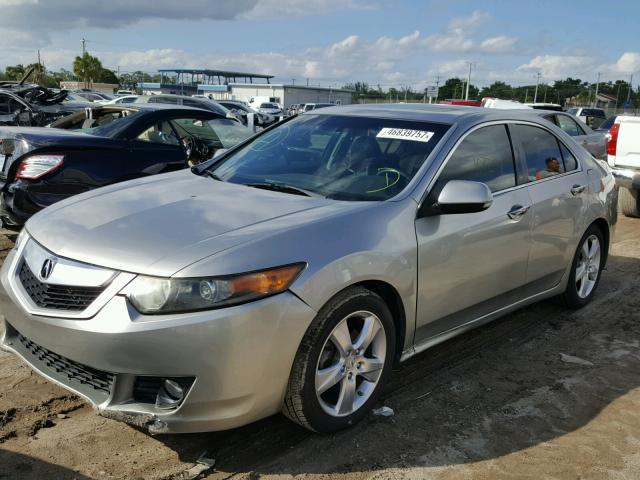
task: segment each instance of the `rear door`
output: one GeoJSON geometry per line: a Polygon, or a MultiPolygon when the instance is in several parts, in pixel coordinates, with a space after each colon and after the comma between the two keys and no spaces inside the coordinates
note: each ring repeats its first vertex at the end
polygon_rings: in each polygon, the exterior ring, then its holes
{"type": "Polygon", "coordinates": [[[493,192],[493,203],[488,209],[478,213],[441,215],[418,218],[415,223],[418,246],[418,286],[416,344],[513,303],[522,297],[520,291],[526,281],[526,268],[530,245],[531,214],[528,210],[531,202],[526,186],[517,186],[513,153],[506,126],[502,123],[482,127],[469,133],[454,150],[442,169],[425,202],[432,204],[443,187],[449,180],[470,180],[486,183],[493,192]]]}
{"type": "Polygon", "coordinates": [[[534,293],[551,288],[559,283],[568,264],[572,259],[581,216],[585,207],[585,199],[589,182],[587,172],[582,171],[571,151],[549,130],[540,126],[525,124],[510,124],[509,129],[518,161],[520,183],[526,183],[532,202],[531,214],[532,228],[532,237],[526,279],[534,293]]]}

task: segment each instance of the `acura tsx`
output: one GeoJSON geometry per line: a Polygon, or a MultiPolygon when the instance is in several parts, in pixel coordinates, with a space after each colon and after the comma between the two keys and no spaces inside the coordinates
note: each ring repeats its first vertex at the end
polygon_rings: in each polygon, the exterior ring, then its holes
{"type": "Polygon", "coordinates": [[[0,273],[1,346],[18,355],[37,372],[90,401],[100,414],[143,426],[153,433],[230,429],[282,411],[290,419],[316,432],[334,432],[362,420],[379,398],[382,385],[394,365],[446,339],[543,298],[558,297],[568,308],[579,308],[591,301],[598,287],[615,227],[617,192],[609,167],[592,157],[559,128],[536,115],[515,111],[428,105],[363,105],[324,108],[289,119],[192,169],[125,182],[72,197],[35,214],[27,223],[0,273]]]}

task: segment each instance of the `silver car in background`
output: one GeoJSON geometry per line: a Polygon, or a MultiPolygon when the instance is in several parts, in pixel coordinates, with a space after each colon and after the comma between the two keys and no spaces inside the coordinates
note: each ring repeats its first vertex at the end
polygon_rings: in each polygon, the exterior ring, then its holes
{"type": "Polygon", "coordinates": [[[575,142],[583,146],[594,157],[605,161],[607,157],[607,138],[604,132],[595,131],[573,115],[568,113],[538,110],[536,113],[557,126],[574,139],[575,142]]]}
{"type": "Polygon", "coordinates": [[[378,400],[382,385],[394,365],[442,341],[533,302],[558,295],[569,308],[581,308],[593,298],[604,267],[616,220],[617,189],[608,167],[593,158],[561,130],[537,116],[517,111],[407,104],[328,107],[287,120],[193,170],[150,177],[95,190],[55,204],[30,219],[0,273],[1,346],[17,354],[37,372],[90,401],[101,414],[148,428],[153,433],[230,429],[282,411],[294,421],[316,432],[334,432],[363,419],[378,400]]]}

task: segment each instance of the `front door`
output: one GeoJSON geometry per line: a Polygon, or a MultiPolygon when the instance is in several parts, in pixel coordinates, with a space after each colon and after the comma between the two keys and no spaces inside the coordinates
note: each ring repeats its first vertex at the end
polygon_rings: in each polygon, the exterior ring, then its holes
{"type": "Polygon", "coordinates": [[[426,201],[431,203],[448,180],[470,180],[486,183],[494,194],[493,203],[487,210],[476,213],[440,215],[418,218],[415,223],[418,246],[418,280],[417,319],[415,343],[421,343],[427,339],[492,312],[517,300],[520,288],[526,283],[526,270],[530,245],[531,201],[526,186],[517,186],[514,156],[506,126],[501,123],[475,129],[459,143],[441,171],[426,201]]]}

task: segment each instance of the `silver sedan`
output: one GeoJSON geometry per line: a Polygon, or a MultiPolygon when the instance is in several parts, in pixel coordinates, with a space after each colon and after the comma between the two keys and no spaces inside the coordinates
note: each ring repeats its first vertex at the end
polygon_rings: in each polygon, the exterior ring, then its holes
{"type": "Polygon", "coordinates": [[[590,303],[597,290],[615,226],[617,191],[608,166],[594,159],[566,133],[539,117],[516,111],[416,105],[370,105],[322,109],[287,120],[193,170],[155,176],[99,189],[62,201],[32,217],[2,267],[0,297],[2,347],[19,355],[37,372],[90,401],[100,414],[148,428],[153,433],[230,429],[282,411],[294,421],[317,432],[334,432],[363,419],[378,401],[381,387],[394,365],[442,341],[535,301],[558,296],[571,309],[590,303]]]}

